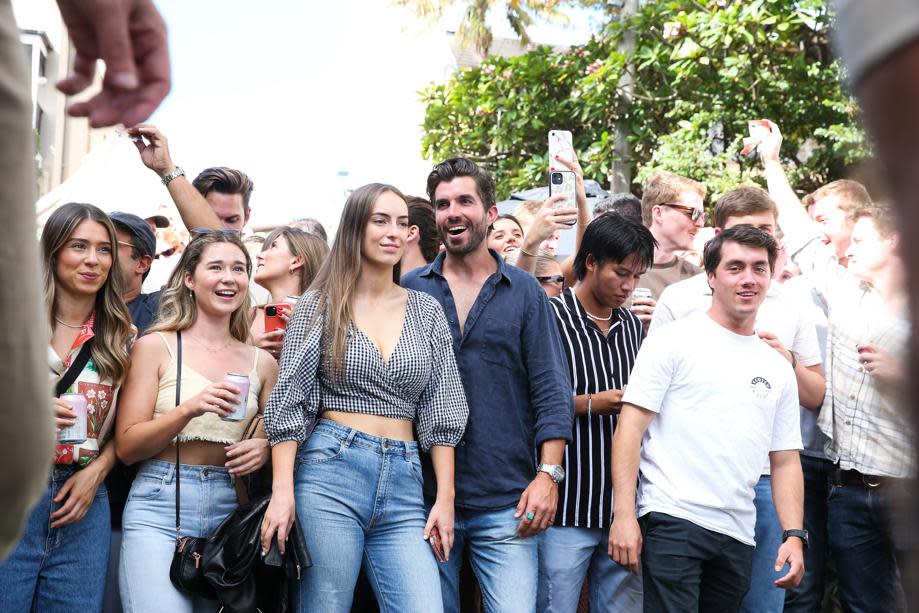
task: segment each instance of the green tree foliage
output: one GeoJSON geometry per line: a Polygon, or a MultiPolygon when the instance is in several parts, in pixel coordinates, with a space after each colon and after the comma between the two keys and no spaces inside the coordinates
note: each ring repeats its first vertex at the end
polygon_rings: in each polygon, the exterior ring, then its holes
{"type": "Polygon", "coordinates": [[[822,0],[655,1],[647,0],[632,19],[614,19],[601,35],[562,54],[543,46],[517,58],[490,58],[479,67],[462,69],[444,84],[434,84],[421,93],[427,106],[424,124],[423,155],[433,161],[460,154],[475,160],[496,174],[500,195],[546,183],[546,134],[549,129],[571,129],[587,176],[606,182],[614,152],[614,132],[620,106],[619,80],[630,61],[635,69],[634,97],[623,118],[628,126],[635,191],[653,170],[661,167],[703,181],[714,196],[742,182],[762,182],[758,162],[739,157],[749,118],[770,118],[782,126],[792,181],[799,189],[808,190],[841,176],[846,166],[868,155],[868,147],[858,123],[856,104],[842,88],[840,64],[829,53],[830,14],[822,0]],[[617,51],[624,32],[634,30],[637,42],[630,58],[617,51]]]}

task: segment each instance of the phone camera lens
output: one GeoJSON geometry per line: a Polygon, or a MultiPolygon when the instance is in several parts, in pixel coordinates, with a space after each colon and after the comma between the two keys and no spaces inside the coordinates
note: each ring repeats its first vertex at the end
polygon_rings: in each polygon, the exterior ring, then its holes
{"type": "Polygon", "coordinates": [[[550,178],[552,185],[561,185],[563,182],[563,178],[562,174],[557,172],[552,172],[550,178]]]}
{"type": "Polygon", "coordinates": [[[269,316],[273,316],[271,317],[277,316],[277,307],[271,306],[267,307],[266,308],[266,314],[269,316]]]}

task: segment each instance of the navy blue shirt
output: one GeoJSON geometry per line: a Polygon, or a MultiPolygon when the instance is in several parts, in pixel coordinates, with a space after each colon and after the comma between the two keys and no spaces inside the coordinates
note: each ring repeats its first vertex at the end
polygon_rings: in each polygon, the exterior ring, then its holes
{"type": "Polygon", "coordinates": [[[159,306],[162,290],[158,290],[148,294],[140,294],[134,300],[126,304],[130,313],[132,322],[138,330],[138,336],[142,336],[155,318],[159,306]]]}
{"type": "MultiPolygon", "coordinates": [[[[442,271],[445,254],[441,253],[430,265],[408,272],[402,280],[403,287],[427,292],[440,302],[446,315],[453,339],[455,355],[469,406],[469,417],[464,436],[456,449],[455,506],[475,510],[497,510],[517,505],[522,493],[534,478],[539,444],[552,439],[570,440],[572,433],[573,397],[554,313],[543,290],[532,275],[507,264],[490,250],[498,265],[497,271],[487,279],[466,318],[464,330],[460,332],[454,298],[442,271]]],[[[430,459],[426,453],[423,458],[425,494],[429,500],[436,496],[436,483],[430,459]]]]}

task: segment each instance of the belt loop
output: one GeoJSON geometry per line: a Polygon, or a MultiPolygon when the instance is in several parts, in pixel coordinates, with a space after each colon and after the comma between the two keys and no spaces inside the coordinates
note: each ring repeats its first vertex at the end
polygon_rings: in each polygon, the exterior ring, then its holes
{"type": "Polygon", "coordinates": [[[174,462],[169,462],[168,467],[166,473],[166,483],[170,484],[174,482],[175,476],[175,472],[177,468],[174,462]]]}
{"type": "Polygon", "coordinates": [[[343,442],[345,448],[349,448],[351,445],[354,439],[357,434],[357,430],[350,427],[348,433],[343,442]]]}

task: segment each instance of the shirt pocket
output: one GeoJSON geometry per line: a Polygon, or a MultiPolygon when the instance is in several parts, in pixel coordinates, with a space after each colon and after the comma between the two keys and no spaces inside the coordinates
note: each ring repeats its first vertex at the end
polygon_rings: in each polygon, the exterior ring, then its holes
{"type": "Polygon", "coordinates": [[[521,341],[520,343],[521,329],[520,324],[513,320],[515,314],[507,313],[506,318],[492,317],[485,317],[483,323],[482,338],[480,353],[481,357],[484,362],[510,370],[520,366],[522,362],[521,341]]]}

